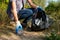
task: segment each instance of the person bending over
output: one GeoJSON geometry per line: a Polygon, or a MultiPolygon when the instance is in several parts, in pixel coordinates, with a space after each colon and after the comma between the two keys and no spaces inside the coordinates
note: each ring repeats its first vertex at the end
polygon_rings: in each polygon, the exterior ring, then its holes
{"type": "Polygon", "coordinates": [[[38,11],[39,11],[43,10],[38,6],[33,3],[32,0],[9,0],[8,8],[7,9],[7,13],[9,17],[11,20],[15,20],[16,26],[17,28],[17,26],[20,27],[18,26],[23,27],[21,26],[25,27],[23,26],[28,24],[26,23],[34,16],[32,15],[38,11]],[[32,8],[24,8],[24,3],[25,5],[26,1],[28,2],[31,7],[32,8]],[[20,19],[21,19],[24,18],[25,19],[22,24],[22,26],[19,20],[20,19]]]}

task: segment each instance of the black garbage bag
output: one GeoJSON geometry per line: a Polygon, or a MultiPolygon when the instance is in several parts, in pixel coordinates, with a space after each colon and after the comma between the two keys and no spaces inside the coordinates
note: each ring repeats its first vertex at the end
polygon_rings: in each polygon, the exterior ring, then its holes
{"type": "Polygon", "coordinates": [[[41,10],[39,11],[35,14],[34,14],[32,19],[31,30],[33,31],[37,31],[46,29],[50,27],[53,22],[51,18],[44,12],[46,11],[41,10]]]}

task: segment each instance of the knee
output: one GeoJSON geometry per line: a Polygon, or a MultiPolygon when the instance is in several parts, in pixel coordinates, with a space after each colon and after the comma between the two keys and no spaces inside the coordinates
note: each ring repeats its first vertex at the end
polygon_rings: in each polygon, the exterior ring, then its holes
{"type": "Polygon", "coordinates": [[[33,15],[33,11],[32,10],[28,10],[28,12],[27,13],[31,15],[33,15]]]}

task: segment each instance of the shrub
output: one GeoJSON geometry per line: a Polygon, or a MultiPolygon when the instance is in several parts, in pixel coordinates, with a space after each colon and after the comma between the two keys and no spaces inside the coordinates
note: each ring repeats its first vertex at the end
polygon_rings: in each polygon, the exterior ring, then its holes
{"type": "Polygon", "coordinates": [[[45,40],[60,40],[60,35],[57,34],[57,32],[52,30],[52,32],[50,34],[45,36],[45,40]]]}
{"type": "Polygon", "coordinates": [[[7,6],[5,3],[1,3],[0,6],[0,23],[5,23],[9,21],[8,17],[6,12],[7,6]]]}
{"type": "Polygon", "coordinates": [[[60,19],[60,2],[50,2],[49,4],[45,9],[48,15],[50,15],[56,20],[60,19]]]}

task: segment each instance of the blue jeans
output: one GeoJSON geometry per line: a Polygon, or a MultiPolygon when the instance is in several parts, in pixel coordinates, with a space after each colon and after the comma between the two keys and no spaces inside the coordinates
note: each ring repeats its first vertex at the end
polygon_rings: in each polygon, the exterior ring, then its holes
{"type": "Polygon", "coordinates": [[[23,9],[18,12],[18,15],[19,19],[25,18],[26,19],[22,22],[27,23],[33,16],[33,15],[37,13],[38,12],[42,12],[42,15],[43,19],[44,21],[45,16],[43,16],[44,15],[45,15],[44,11],[40,8],[35,9],[33,8],[26,8],[28,9],[23,9]]]}
{"type": "Polygon", "coordinates": [[[33,15],[36,10],[32,8],[26,8],[28,9],[23,9],[18,12],[18,15],[19,19],[26,19],[22,22],[26,23],[31,19],[33,15]]]}
{"type": "MultiPolygon", "coordinates": [[[[26,19],[22,22],[27,23],[33,16],[33,15],[39,11],[44,11],[40,8],[35,9],[33,8],[25,8],[27,9],[23,9],[18,12],[18,16],[19,20],[22,19],[26,19]]],[[[8,14],[12,19],[13,16],[11,12],[10,14],[9,10],[6,12],[9,12],[8,14]]]]}

